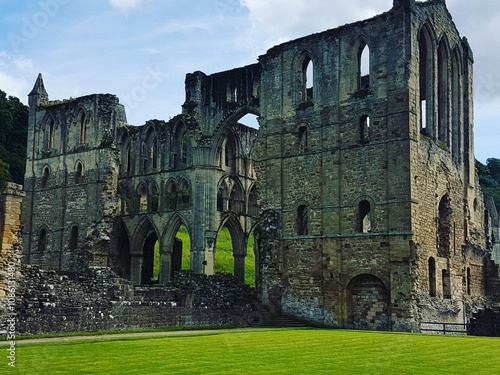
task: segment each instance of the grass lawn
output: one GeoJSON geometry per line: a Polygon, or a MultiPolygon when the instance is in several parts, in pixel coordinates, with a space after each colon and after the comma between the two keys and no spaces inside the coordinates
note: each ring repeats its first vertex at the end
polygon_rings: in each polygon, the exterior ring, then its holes
{"type": "Polygon", "coordinates": [[[500,374],[500,338],[458,337],[432,335],[389,333],[359,331],[306,329],[269,329],[227,332],[205,333],[201,332],[187,335],[164,337],[113,339],[98,339],[90,341],[57,342],[17,345],[15,371],[10,371],[4,358],[4,367],[0,373],[38,374],[254,374],[405,374],[500,374]]]}

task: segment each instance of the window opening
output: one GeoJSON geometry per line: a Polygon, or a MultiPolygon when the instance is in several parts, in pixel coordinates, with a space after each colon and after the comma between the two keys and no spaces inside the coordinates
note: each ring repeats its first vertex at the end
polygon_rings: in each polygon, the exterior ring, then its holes
{"type": "Polygon", "coordinates": [[[428,261],[429,281],[429,294],[432,298],[436,296],[436,272],[435,259],[431,256],[428,261]]]}
{"type": "Polygon", "coordinates": [[[309,209],[307,205],[300,205],[297,209],[297,234],[300,235],[308,235],[308,225],[309,213],[309,209]]]}

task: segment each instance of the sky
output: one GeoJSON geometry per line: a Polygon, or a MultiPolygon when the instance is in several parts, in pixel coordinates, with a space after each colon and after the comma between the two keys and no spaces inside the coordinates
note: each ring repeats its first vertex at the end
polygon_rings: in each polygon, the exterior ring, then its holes
{"type": "MultiPolygon", "coordinates": [[[[129,124],[141,125],[150,119],[168,119],[180,113],[184,97],[184,81],[186,73],[200,70],[208,74],[227,70],[257,62],[257,58],[273,46],[289,40],[374,16],[392,8],[393,0],[148,0],[0,0],[0,89],[26,102],[38,74],[42,73],[50,100],[59,100],[96,93],[109,93],[117,95],[125,106],[129,124]]],[[[475,103],[475,157],[484,163],[488,157],[500,158],[500,124],[497,113],[500,108],[500,2],[496,0],[446,0],[447,6],[461,35],[467,37],[474,53],[475,103]]]]}

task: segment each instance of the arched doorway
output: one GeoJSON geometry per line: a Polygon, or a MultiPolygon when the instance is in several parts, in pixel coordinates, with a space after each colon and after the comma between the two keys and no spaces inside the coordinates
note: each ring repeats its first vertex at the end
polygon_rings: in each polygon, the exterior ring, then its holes
{"type": "Polygon", "coordinates": [[[130,279],[130,249],[129,236],[125,226],[122,220],[117,220],[114,225],[113,234],[112,239],[111,237],[110,255],[108,259],[108,266],[121,277],[128,279],[130,279]]]}
{"type": "Polygon", "coordinates": [[[217,235],[214,254],[214,273],[229,273],[234,275],[243,283],[245,279],[245,244],[244,235],[241,226],[234,216],[230,216],[220,228],[217,235]]]}
{"type": "Polygon", "coordinates": [[[157,234],[153,226],[149,223],[150,226],[146,232],[145,231],[146,235],[144,237],[142,255],[143,253],[143,258],[141,274],[141,284],[156,284],[159,282],[160,266],[160,248],[157,234]]]}
{"type": "Polygon", "coordinates": [[[173,242],[173,246],[171,259],[172,267],[172,274],[178,271],[183,270],[190,270],[190,265],[191,243],[189,233],[185,225],[182,224],[177,231],[173,242]]]}
{"type": "Polygon", "coordinates": [[[348,324],[357,329],[390,330],[389,294],[387,289],[383,282],[376,276],[369,274],[362,274],[353,278],[348,285],[348,296],[347,300],[348,308],[348,324]]]}
{"type": "Polygon", "coordinates": [[[158,284],[162,274],[160,267],[161,267],[161,258],[160,260],[161,247],[159,240],[158,232],[152,222],[148,219],[144,219],[135,231],[130,251],[131,253],[131,279],[135,285],[148,284],[158,284]]]}

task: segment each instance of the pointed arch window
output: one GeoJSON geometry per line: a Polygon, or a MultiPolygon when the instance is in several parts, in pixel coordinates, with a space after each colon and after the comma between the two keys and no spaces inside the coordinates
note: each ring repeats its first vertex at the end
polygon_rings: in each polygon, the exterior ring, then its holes
{"type": "Polygon", "coordinates": [[[360,46],[358,52],[358,90],[365,90],[370,88],[370,49],[368,45],[363,42],[360,46]]]}
{"type": "Polygon", "coordinates": [[[308,131],[306,126],[301,126],[299,129],[297,137],[298,147],[298,151],[299,153],[303,153],[307,152],[308,146],[308,131]]]}
{"type": "Polygon", "coordinates": [[[435,259],[431,256],[428,260],[428,267],[429,281],[428,279],[429,285],[429,294],[432,298],[436,296],[436,270],[435,259]]]}
{"type": "Polygon", "coordinates": [[[187,166],[188,162],[189,143],[188,137],[186,132],[182,137],[181,156],[181,162],[183,166],[187,166]]]}
{"type": "Polygon", "coordinates": [[[451,282],[450,273],[447,269],[443,269],[442,272],[442,278],[443,298],[445,299],[451,299],[451,282]]]}
{"type": "Polygon", "coordinates": [[[86,117],[84,113],[82,113],[80,119],[80,132],[79,143],[82,144],[86,142],[86,131],[87,133],[86,124],[86,117]]]}
{"type": "Polygon", "coordinates": [[[308,205],[300,205],[297,209],[296,223],[297,231],[297,235],[308,235],[309,217],[309,209],[308,205]]]}
{"type": "Polygon", "coordinates": [[[420,113],[420,129],[422,134],[432,136],[434,133],[432,127],[433,111],[432,109],[434,96],[433,89],[433,64],[432,43],[427,30],[423,28],[420,33],[419,38],[419,91],[420,113]]]}
{"type": "Polygon", "coordinates": [[[438,140],[448,147],[450,146],[450,142],[449,137],[450,133],[449,128],[449,88],[450,84],[449,75],[449,59],[446,44],[446,38],[439,44],[438,53],[438,106],[438,140]]]}
{"type": "Polygon", "coordinates": [[[191,200],[191,192],[189,184],[186,180],[182,180],[182,181],[179,186],[178,197],[178,207],[182,209],[183,208],[187,208],[190,206],[191,200]]]}
{"type": "Polygon", "coordinates": [[[258,216],[259,211],[258,202],[257,190],[255,186],[253,186],[250,191],[248,201],[248,215],[253,216],[258,216]]]}
{"type": "Polygon", "coordinates": [[[47,245],[47,231],[45,228],[41,228],[39,232],[37,246],[37,251],[40,253],[44,253],[46,249],[47,245]]]}
{"type": "Polygon", "coordinates": [[[314,90],[313,86],[314,82],[314,68],[312,59],[307,56],[304,60],[302,67],[302,84],[303,82],[302,91],[302,102],[312,101],[314,96],[314,90]]]}
{"type": "Polygon", "coordinates": [[[370,139],[370,123],[371,121],[369,116],[365,115],[360,118],[359,127],[360,135],[360,139],[361,143],[368,143],[370,139]]]}
{"type": "Polygon", "coordinates": [[[125,162],[127,174],[131,172],[131,143],[129,142],[126,147],[126,153],[125,151],[126,158],[125,162]]]}
{"type": "Polygon", "coordinates": [[[138,189],[139,207],[139,213],[146,213],[148,209],[148,203],[147,190],[145,185],[141,184],[138,189]]]}
{"type": "Polygon", "coordinates": [[[50,172],[48,166],[45,166],[42,172],[41,185],[42,189],[43,188],[47,187],[48,183],[49,176],[50,172]]]}
{"type": "Polygon", "coordinates": [[[452,114],[452,152],[455,159],[460,162],[462,161],[463,140],[463,112],[461,92],[462,92],[461,72],[460,59],[457,52],[455,52],[452,63],[452,76],[451,81],[452,103],[451,108],[452,114]]]}
{"type": "Polygon", "coordinates": [[[368,233],[372,231],[371,218],[371,203],[366,200],[364,200],[359,203],[358,210],[358,231],[362,233],[368,233]]]}
{"type": "Polygon", "coordinates": [[[55,130],[55,124],[53,119],[52,117],[48,120],[47,124],[45,128],[44,137],[43,142],[44,140],[44,149],[46,150],[54,148],[55,130]]]}
{"type": "Polygon", "coordinates": [[[157,169],[158,167],[158,150],[157,137],[153,137],[153,138],[151,142],[151,153],[152,167],[153,169],[157,169]]]}
{"type": "Polygon", "coordinates": [[[471,295],[471,271],[470,267],[467,267],[466,272],[466,283],[467,295],[471,295]]]}
{"type": "Polygon", "coordinates": [[[154,183],[150,186],[149,203],[149,210],[152,212],[158,212],[159,206],[159,198],[158,189],[157,185],[154,183]]]}
{"type": "Polygon", "coordinates": [[[78,162],[77,162],[75,170],[74,182],[77,184],[82,182],[83,180],[83,165],[80,161],[78,162]]]}
{"type": "Polygon", "coordinates": [[[438,213],[438,255],[441,257],[448,257],[450,254],[451,241],[452,221],[452,211],[450,199],[448,195],[444,195],[439,204],[438,213]]]}
{"type": "Polygon", "coordinates": [[[77,225],[73,225],[71,229],[69,244],[69,246],[70,250],[74,250],[78,248],[78,243],[79,229],[77,225]]]}
{"type": "Polygon", "coordinates": [[[169,181],[166,186],[166,188],[165,205],[167,210],[176,210],[177,208],[177,189],[175,184],[173,181],[169,181]]]}

